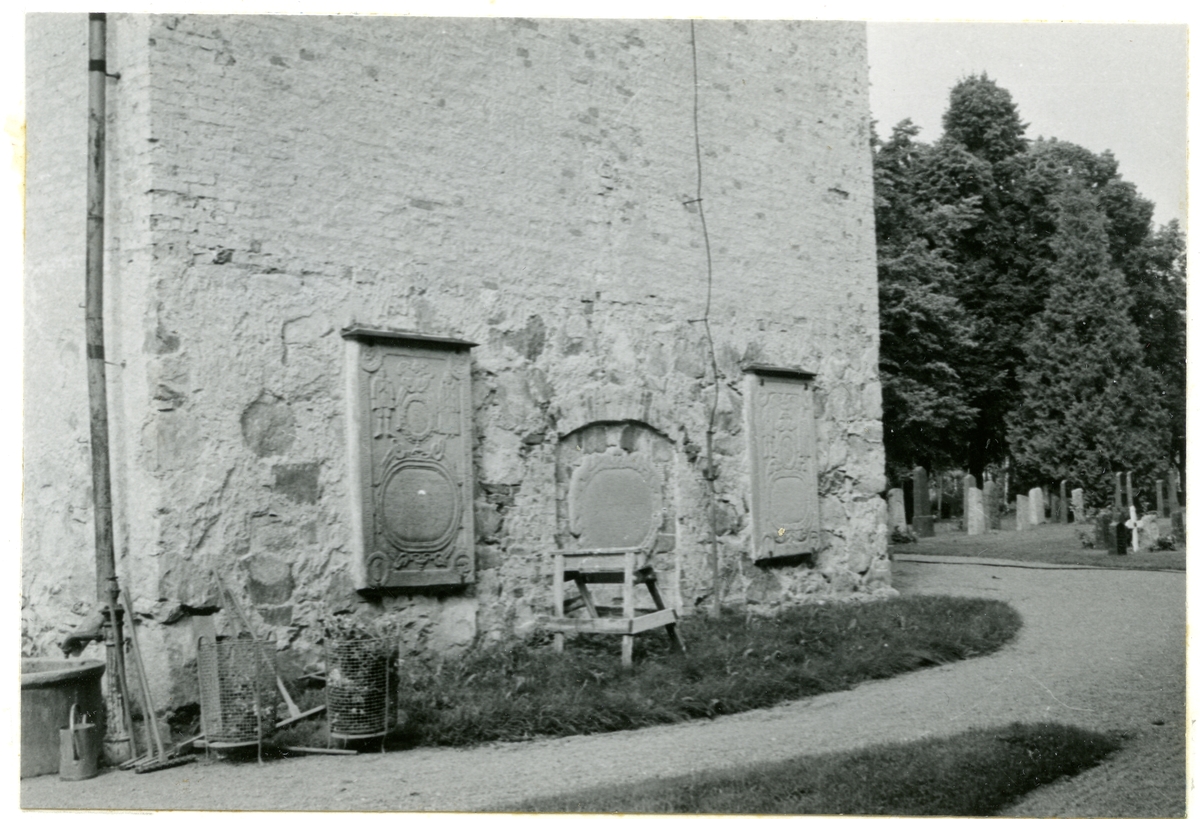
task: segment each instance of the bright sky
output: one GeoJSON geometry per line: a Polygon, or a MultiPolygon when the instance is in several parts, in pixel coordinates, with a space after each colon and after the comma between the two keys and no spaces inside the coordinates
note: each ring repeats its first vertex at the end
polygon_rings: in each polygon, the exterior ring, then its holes
{"type": "Polygon", "coordinates": [[[1155,203],[1155,220],[1161,224],[1175,218],[1186,227],[1187,27],[1180,25],[1057,24],[1035,23],[867,23],[871,110],[881,136],[886,137],[896,123],[909,116],[922,130],[920,140],[932,141],[939,135],[950,89],[960,79],[984,72],[1013,95],[1028,137],[1057,137],[1097,152],[1112,150],[1124,178],[1137,186],[1141,194],[1155,203]]]}

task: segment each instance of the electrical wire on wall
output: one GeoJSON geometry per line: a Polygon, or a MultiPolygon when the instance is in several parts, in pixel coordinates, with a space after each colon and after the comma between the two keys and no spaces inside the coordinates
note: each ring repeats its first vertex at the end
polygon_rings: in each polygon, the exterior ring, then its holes
{"type": "Polygon", "coordinates": [[[710,321],[713,286],[713,269],[711,247],[704,210],[702,191],[703,177],[699,131],[699,91],[697,50],[694,19],[690,23],[693,76],[693,128],[696,165],[696,193],[694,199],[684,202],[685,206],[695,203],[700,220],[705,248],[707,277],[704,315],[700,321],[703,325],[708,345],[709,357],[713,375],[713,395],[706,433],[706,464],[703,473],[709,487],[710,560],[712,577],[712,614],[720,614],[721,604],[719,545],[716,522],[716,496],[715,483],[717,475],[713,457],[713,442],[721,376],[717,363],[710,321]]]}

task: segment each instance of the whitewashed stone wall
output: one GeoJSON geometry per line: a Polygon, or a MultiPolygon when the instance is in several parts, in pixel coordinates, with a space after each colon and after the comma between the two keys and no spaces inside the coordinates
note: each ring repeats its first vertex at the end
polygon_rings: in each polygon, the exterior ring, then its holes
{"type": "MultiPolygon", "coordinates": [[[[703,447],[714,388],[703,328],[706,268],[696,192],[691,36],[687,22],[110,15],[110,97],[108,327],[119,562],[148,626],[173,619],[180,605],[213,601],[212,569],[247,602],[257,625],[297,664],[313,656],[317,617],[335,607],[388,608],[404,620],[409,652],[445,651],[530,628],[549,610],[549,553],[555,547],[558,443],[590,423],[639,421],[673,447],[674,548],[668,587],[685,610],[710,596],[703,447]],[[458,594],[396,596],[368,604],[353,589],[342,328],[354,322],[472,340],[477,583],[458,594]]],[[[723,583],[728,601],[766,608],[816,596],[882,593],[888,589],[880,395],[864,26],[801,22],[697,23],[704,200],[714,265],[711,323],[720,382],[715,449],[723,583]],[[755,361],[814,371],[822,550],[811,562],[764,570],[749,558],[749,475],[741,367],[755,361]]],[[[94,598],[82,312],[86,19],[32,15],[29,19],[29,244],[26,275],[26,407],[39,410],[27,423],[23,611],[27,650],[48,654],[94,598]]],[[[144,629],[165,696],[189,697],[185,617],[175,626],[144,629]]]]}

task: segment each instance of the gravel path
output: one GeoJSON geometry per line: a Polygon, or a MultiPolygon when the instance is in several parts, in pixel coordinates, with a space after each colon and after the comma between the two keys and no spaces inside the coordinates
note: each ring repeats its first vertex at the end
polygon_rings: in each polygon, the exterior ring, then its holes
{"type": "Polygon", "coordinates": [[[896,565],[895,585],[902,593],[947,594],[1005,599],[1016,607],[1025,622],[1017,641],[996,654],[926,670],[764,710],[704,721],[610,734],[460,749],[425,749],[350,757],[311,757],[258,764],[201,763],[143,775],[113,772],[89,781],[69,783],[51,775],[21,782],[23,808],[183,809],[188,810],[385,810],[488,811],[531,797],[599,785],[687,773],[958,732],[969,727],[1044,720],[1129,732],[1134,738],[1117,757],[1081,776],[1040,790],[1012,810],[1012,815],[1129,816],[1181,817],[1185,815],[1184,735],[1185,717],[1185,577],[1182,573],[1038,568],[937,558],[938,562],[904,559],[896,565]]]}

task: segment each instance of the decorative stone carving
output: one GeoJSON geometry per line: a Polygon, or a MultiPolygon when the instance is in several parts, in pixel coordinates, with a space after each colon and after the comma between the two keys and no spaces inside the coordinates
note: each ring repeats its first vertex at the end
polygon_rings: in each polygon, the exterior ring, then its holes
{"type": "Polygon", "coordinates": [[[653,543],[662,524],[663,512],[661,477],[644,455],[620,452],[588,454],[571,477],[568,493],[569,522],[571,533],[577,537],[579,548],[609,548],[648,549],[653,543]]]}
{"type": "Polygon", "coordinates": [[[751,514],[754,540],[753,555],[754,560],[817,552],[820,548],[815,426],[810,373],[771,367],[753,367],[747,371],[748,391],[747,411],[750,437],[751,489],[751,514]]]}
{"type": "Polygon", "coordinates": [[[358,587],[375,589],[460,585],[474,581],[474,548],[472,488],[469,369],[469,342],[355,327],[342,332],[348,340],[349,458],[353,475],[354,521],[363,556],[358,568],[358,587]]]}

